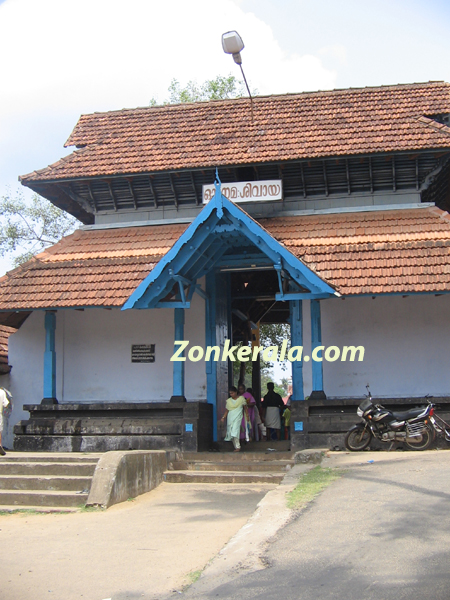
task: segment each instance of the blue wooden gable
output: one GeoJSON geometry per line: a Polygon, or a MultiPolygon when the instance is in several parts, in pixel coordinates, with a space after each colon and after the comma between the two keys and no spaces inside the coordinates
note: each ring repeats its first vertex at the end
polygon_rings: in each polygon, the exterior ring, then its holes
{"type": "Polygon", "coordinates": [[[232,270],[275,269],[278,277],[279,291],[276,295],[275,300],[290,300],[327,298],[339,294],[275,239],[243,210],[221,194],[220,183],[217,178],[215,195],[173,246],[127,300],[122,309],[142,309],[163,307],[178,308],[189,308],[192,297],[195,291],[205,298],[205,293],[200,287],[197,281],[213,269],[232,270]]]}

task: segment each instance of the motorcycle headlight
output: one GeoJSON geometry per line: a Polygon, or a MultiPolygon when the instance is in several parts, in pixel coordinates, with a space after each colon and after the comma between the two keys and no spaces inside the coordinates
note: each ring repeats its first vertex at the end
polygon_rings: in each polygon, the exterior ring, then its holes
{"type": "Polygon", "coordinates": [[[358,417],[362,417],[363,415],[363,411],[358,407],[357,411],[357,415],[358,417]]]}

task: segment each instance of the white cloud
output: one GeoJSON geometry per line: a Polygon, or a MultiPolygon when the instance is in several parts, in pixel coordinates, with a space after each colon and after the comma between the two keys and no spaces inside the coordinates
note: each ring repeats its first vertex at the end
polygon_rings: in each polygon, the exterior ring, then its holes
{"type": "MultiPolygon", "coordinates": [[[[283,52],[270,27],[251,13],[244,12],[238,0],[130,0],[126,3],[116,0],[7,0],[0,7],[0,196],[20,188],[18,176],[46,166],[69,152],[62,147],[81,113],[147,105],[153,96],[162,101],[167,98],[170,81],[175,77],[184,85],[193,78],[199,82],[230,73],[240,77],[240,72],[230,56],[224,54],[221,45],[221,33],[235,28],[242,36],[246,45],[243,54],[245,72],[252,88],[263,94],[280,93],[333,87],[336,75],[323,67],[320,58],[312,56],[300,56],[283,52]]],[[[0,273],[11,265],[0,259],[0,273]]]]}
{"type": "Polygon", "coordinates": [[[153,96],[162,101],[168,96],[167,89],[173,77],[185,85],[191,78],[200,82],[218,75],[232,73],[240,78],[240,72],[230,56],[224,54],[221,45],[221,33],[233,29],[239,30],[246,45],[243,54],[245,72],[252,88],[264,94],[289,92],[333,87],[336,74],[324,68],[319,57],[288,54],[282,50],[270,27],[251,13],[247,13],[233,0],[210,1],[206,0],[130,0],[126,3],[116,0],[6,0],[0,7],[0,179],[0,194],[2,183],[15,184],[18,175],[40,168],[60,158],[63,144],[81,113],[147,105],[153,96]]]}
{"type": "Polygon", "coordinates": [[[0,103],[1,113],[11,116],[51,109],[59,111],[78,109],[83,111],[100,110],[147,104],[152,95],[165,97],[170,80],[174,77],[182,81],[195,78],[200,81],[220,73],[239,72],[229,56],[223,54],[220,42],[221,33],[230,29],[238,29],[246,43],[244,58],[248,78],[265,93],[327,87],[333,84],[334,74],[324,69],[318,58],[294,56],[283,53],[268,26],[250,13],[245,13],[231,0],[212,2],[208,0],[170,0],[163,3],[155,0],[130,0],[126,3],[113,0],[8,0],[0,6],[0,56],[7,57],[0,65],[0,78],[3,88],[0,103]]]}
{"type": "Polygon", "coordinates": [[[320,56],[328,57],[336,61],[341,65],[348,65],[348,53],[347,49],[344,45],[340,44],[335,44],[333,45],[325,46],[320,48],[319,52],[320,56]]]}

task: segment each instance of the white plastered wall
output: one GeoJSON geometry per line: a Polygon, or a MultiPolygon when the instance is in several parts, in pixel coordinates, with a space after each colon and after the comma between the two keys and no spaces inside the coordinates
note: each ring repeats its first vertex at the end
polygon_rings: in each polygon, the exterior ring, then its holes
{"type": "Polygon", "coordinates": [[[450,342],[450,295],[412,295],[407,297],[397,296],[388,296],[335,299],[321,301],[322,329],[322,343],[326,346],[334,345],[341,348],[345,345],[365,346],[364,360],[352,362],[323,362],[325,394],[329,397],[360,397],[366,392],[365,387],[368,382],[374,397],[419,397],[428,394],[436,396],[450,396],[450,370],[447,364],[450,342]]]}
{"type": "MultiPolygon", "coordinates": [[[[375,397],[441,396],[450,396],[450,371],[446,364],[450,342],[450,295],[422,295],[403,298],[398,296],[336,299],[321,302],[322,324],[322,343],[326,346],[362,345],[366,348],[363,362],[324,362],[324,388],[328,397],[361,397],[368,382],[375,397]]],[[[162,309],[129,311],[90,309],[83,311],[64,310],[57,313],[57,397],[60,402],[151,401],[168,401],[172,393],[173,363],[169,361],[173,351],[174,325],[173,309],[162,309]],[[156,363],[131,364],[131,344],[156,344],[156,363]]],[[[4,435],[5,446],[12,447],[12,427],[20,420],[30,415],[22,410],[22,404],[39,404],[43,394],[43,357],[45,341],[44,312],[34,312],[9,340],[9,362],[13,367],[10,377],[10,386],[14,399],[14,409],[4,435]]],[[[193,345],[204,346],[205,340],[204,300],[194,294],[191,310],[186,310],[185,338],[193,345]]],[[[206,396],[205,361],[193,362],[186,360],[186,396],[188,400],[204,400],[206,396]]],[[[304,354],[310,355],[310,315],[309,302],[303,302],[304,330],[304,354]]],[[[311,362],[304,364],[304,389],[306,397],[311,391],[311,362]]]]}
{"type": "MultiPolygon", "coordinates": [[[[173,353],[174,331],[174,309],[126,310],[87,309],[83,311],[67,310],[58,310],[56,318],[57,398],[60,403],[83,402],[113,402],[120,401],[137,402],[168,401],[173,394],[173,363],[169,360],[173,353]],[[155,344],[155,363],[131,363],[131,348],[132,344],[155,344]]],[[[35,311],[9,340],[9,362],[13,367],[10,378],[10,385],[14,400],[14,407],[4,441],[8,447],[12,447],[12,426],[20,420],[29,418],[29,413],[22,410],[23,404],[39,404],[43,396],[43,360],[45,345],[44,311],[35,311]]],[[[185,309],[185,338],[191,345],[205,346],[205,302],[198,295],[194,295],[190,309],[185,309]]],[[[186,360],[185,365],[185,394],[187,399],[193,401],[206,399],[205,361],[193,362],[186,360]]]]}

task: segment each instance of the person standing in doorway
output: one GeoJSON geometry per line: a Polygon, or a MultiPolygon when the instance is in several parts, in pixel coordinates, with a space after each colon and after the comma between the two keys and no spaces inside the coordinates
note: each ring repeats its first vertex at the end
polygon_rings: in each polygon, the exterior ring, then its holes
{"type": "Polygon", "coordinates": [[[247,401],[243,396],[239,396],[236,387],[232,386],[229,391],[230,396],[226,402],[226,410],[221,420],[223,421],[227,418],[227,431],[225,441],[233,441],[234,451],[237,452],[241,450],[239,436],[240,438],[240,428],[244,410],[248,421],[247,401]]]}
{"type": "Polygon", "coordinates": [[[282,417],[284,425],[284,440],[289,440],[290,438],[290,420],[291,416],[290,403],[288,399],[288,402],[284,411],[282,415],[282,417]]]}
{"type": "Polygon", "coordinates": [[[281,421],[280,416],[280,409],[286,408],[280,395],[274,391],[274,386],[273,382],[268,382],[267,387],[268,391],[264,397],[262,404],[265,424],[267,432],[266,439],[270,442],[272,434],[272,430],[275,430],[277,440],[280,440],[281,421]]]}
{"type": "Polygon", "coordinates": [[[249,388],[246,392],[245,386],[242,384],[238,384],[238,395],[243,396],[246,400],[249,419],[247,420],[244,415],[241,423],[240,440],[252,441],[258,441],[259,437],[256,419],[257,408],[256,407],[256,402],[249,388]]]}

